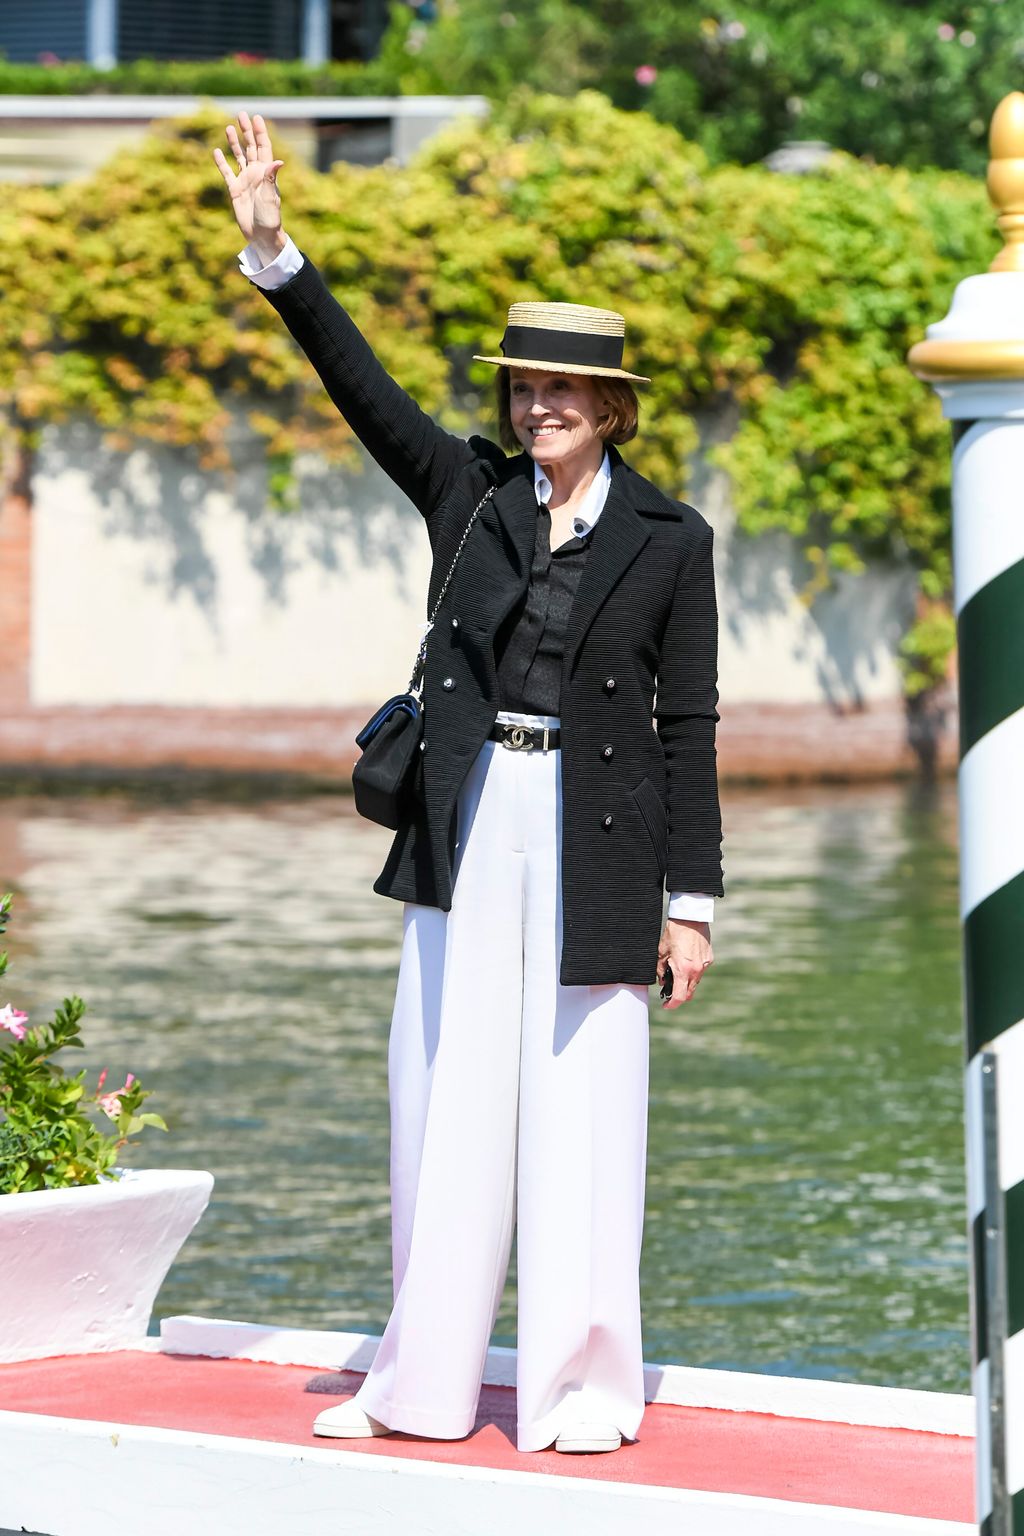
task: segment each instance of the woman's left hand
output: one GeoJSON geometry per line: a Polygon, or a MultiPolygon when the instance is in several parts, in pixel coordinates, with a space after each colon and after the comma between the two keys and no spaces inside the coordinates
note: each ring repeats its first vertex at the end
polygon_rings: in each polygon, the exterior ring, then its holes
{"type": "Polygon", "coordinates": [[[705,970],[714,960],[710,936],[710,924],[702,921],[669,918],[666,923],[658,948],[657,983],[661,985],[667,960],[673,974],[673,989],[671,997],[662,1002],[663,1008],[672,1008],[690,1000],[705,970]]]}

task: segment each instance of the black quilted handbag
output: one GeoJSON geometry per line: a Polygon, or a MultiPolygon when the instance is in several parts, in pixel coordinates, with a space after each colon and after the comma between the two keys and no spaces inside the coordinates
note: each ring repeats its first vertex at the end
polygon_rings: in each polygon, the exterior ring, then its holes
{"type": "Polygon", "coordinates": [[[423,681],[427,639],[471,529],[480,512],[494,493],[496,486],[492,484],[478,503],[468,523],[424,629],[407,692],[392,697],[379,707],[354,739],[362,752],[352,771],[355,804],[359,815],[393,830],[397,829],[412,800],[421,795],[422,761],[420,748],[424,729],[423,681]]]}

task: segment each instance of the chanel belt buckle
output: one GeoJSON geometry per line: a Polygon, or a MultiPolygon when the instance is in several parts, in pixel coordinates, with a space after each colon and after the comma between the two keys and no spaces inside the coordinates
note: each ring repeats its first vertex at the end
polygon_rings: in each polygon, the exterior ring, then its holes
{"type": "Polygon", "coordinates": [[[502,745],[512,750],[531,750],[534,745],[532,738],[532,731],[530,727],[509,722],[502,722],[503,736],[502,745]]]}

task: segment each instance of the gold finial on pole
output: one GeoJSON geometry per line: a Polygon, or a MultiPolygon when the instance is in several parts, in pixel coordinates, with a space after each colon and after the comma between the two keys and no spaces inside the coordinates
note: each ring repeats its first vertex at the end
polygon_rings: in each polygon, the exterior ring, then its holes
{"type": "Polygon", "coordinates": [[[1003,98],[994,112],[990,127],[990,158],[987,174],[987,186],[990,199],[998,211],[996,221],[1005,242],[1003,247],[990,265],[989,271],[1024,271],[1024,92],[1014,91],[1003,98]]]}
{"type": "Polygon", "coordinates": [[[938,384],[965,381],[1024,381],[1024,140],[1024,93],[1015,90],[1003,98],[995,109],[990,126],[990,158],[987,176],[988,194],[997,211],[996,221],[1005,243],[986,273],[968,276],[957,285],[948,316],[927,328],[927,338],[915,344],[908,353],[909,368],[920,378],[938,384]]]}

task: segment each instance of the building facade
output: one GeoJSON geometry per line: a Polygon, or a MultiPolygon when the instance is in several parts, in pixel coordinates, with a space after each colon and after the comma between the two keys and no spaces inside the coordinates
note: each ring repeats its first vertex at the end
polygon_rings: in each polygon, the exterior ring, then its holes
{"type": "Polygon", "coordinates": [[[238,53],[270,59],[302,59],[313,65],[330,60],[366,59],[375,55],[388,20],[386,0],[218,0],[212,5],[209,0],[35,0],[31,6],[20,0],[0,0],[0,52],[13,62],[82,60],[102,69],[141,58],[187,60],[215,59],[238,53]]]}

